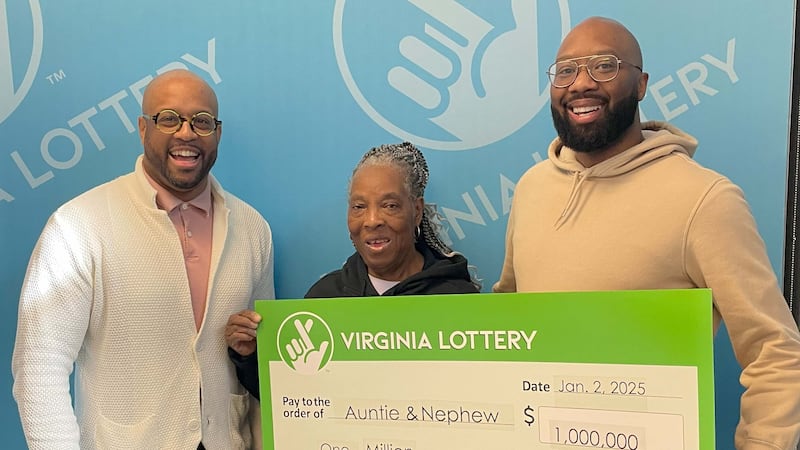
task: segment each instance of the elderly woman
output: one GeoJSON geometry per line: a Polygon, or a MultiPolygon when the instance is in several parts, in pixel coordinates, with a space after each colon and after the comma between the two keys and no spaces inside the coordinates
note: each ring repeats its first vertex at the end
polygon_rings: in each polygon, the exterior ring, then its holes
{"type": "MultiPolygon", "coordinates": [[[[472,293],[479,293],[479,285],[470,275],[466,258],[452,250],[442,242],[432,219],[436,213],[434,208],[424,203],[424,192],[429,176],[428,166],[421,152],[413,144],[405,143],[384,145],[369,150],[354,169],[350,182],[347,220],[351,240],[356,250],[348,259],[342,268],[325,275],[308,290],[306,298],[472,293]]],[[[225,334],[231,358],[236,366],[240,382],[258,398],[258,386],[255,335],[260,316],[253,311],[243,311],[230,317],[225,334]]]]}

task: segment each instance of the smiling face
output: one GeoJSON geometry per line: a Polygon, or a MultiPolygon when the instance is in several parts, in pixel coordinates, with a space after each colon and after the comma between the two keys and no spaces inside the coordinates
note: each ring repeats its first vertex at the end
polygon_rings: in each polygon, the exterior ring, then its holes
{"type": "Polygon", "coordinates": [[[422,198],[412,199],[404,171],[394,165],[366,165],[357,170],[352,178],[350,186],[348,214],[347,218],[350,237],[367,267],[369,274],[385,280],[400,281],[421,270],[422,255],[415,248],[414,231],[421,221],[424,202],[422,198]]]}
{"type": "Polygon", "coordinates": [[[613,80],[599,83],[590,77],[585,67],[580,67],[576,81],[566,88],[550,87],[551,110],[556,130],[564,145],[584,154],[578,157],[587,167],[608,158],[640,142],[642,137],[638,114],[638,102],[644,97],[648,76],[633,65],[641,66],[641,54],[638,44],[630,32],[617,22],[600,18],[591,18],[576,26],[563,41],[557,56],[557,61],[577,58],[578,64],[585,64],[588,56],[606,54],[615,56],[625,62],[619,65],[619,72],[613,80]]]}
{"type": "MultiPolygon", "coordinates": [[[[216,161],[218,144],[221,136],[221,125],[209,136],[199,136],[190,127],[188,121],[182,124],[178,131],[173,134],[168,134],[159,130],[153,120],[141,116],[138,121],[140,138],[144,149],[143,167],[150,177],[177,197],[183,200],[191,200],[205,188],[208,174],[216,161]]],[[[216,117],[218,108],[216,96],[213,91],[202,79],[188,71],[177,70],[165,73],[151,81],[144,94],[142,106],[144,114],[152,116],[166,109],[175,111],[182,117],[189,119],[196,113],[206,112],[216,117]]]]}

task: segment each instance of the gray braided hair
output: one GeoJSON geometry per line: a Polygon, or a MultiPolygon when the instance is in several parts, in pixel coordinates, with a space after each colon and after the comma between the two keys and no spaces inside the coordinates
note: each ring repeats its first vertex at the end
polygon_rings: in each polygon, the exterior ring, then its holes
{"type": "MultiPolygon", "coordinates": [[[[421,151],[415,146],[407,141],[399,144],[385,144],[371,149],[364,155],[353,171],[353,176],[362,167],[374,165],[390,165],[398,167],[406,173],[405,182],[406,188],[413,198],[423,198],[425,188],[429,178],[429,171],[427,163],[421,151]]],[[[441,240],[439,233],[441,229],[441,217],[433,204],[424,204],[421,222],[419,226],[420,234],[418,238],[422,238],[431,249],[445,256],[452,256],[455,252],[441,240]]]]}

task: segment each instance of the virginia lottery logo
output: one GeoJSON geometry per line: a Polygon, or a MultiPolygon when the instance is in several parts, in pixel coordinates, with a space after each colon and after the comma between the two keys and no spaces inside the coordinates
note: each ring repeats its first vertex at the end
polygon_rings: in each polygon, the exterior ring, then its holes
{"type": "Polygon", "coordinates": [[[323,319],[314,313],[306,312],[297,312],[287,317],[281,324],[277,333],[278,351],[283,361],[298,373],[309,374],[314,374],[320,371],[331,359],[333,352],[333,336],[329,326],[323,319]]]}
{"type": "Polygon", "coordinates": [[[43,23],[41,9],[38,0],[29,0],[29,12],[20,11],[19,2],[12,2],[12,9],[8,8],[7,0],[0,0],[0,123],[10,116],[23,101],[33,83],[38,70],[42,54],[43,40],[43,23]],[[14,76],[22,74],[21,82],[17,83],[14,76]],[[27,23],[26,18],[30,19],[30,28],[19,24],[27,23]]]}
{"type": "Polygon", "coordinates": [[[511,0],[507,2],[473,2],[450,0],[413,0],[389,2],[370,0],[337,0],[335,4],[333,42],[340,73],[353,98],[371,119],[393,135],[428,148],[444,150],[463,150],[481,147],[500,140],[516,132],[540,112],[549,100],[549,85],[539,55],[540,22],[548,22],[547,35],[559,40],[569,31],[569,12],[567,0],[511,0]]]}

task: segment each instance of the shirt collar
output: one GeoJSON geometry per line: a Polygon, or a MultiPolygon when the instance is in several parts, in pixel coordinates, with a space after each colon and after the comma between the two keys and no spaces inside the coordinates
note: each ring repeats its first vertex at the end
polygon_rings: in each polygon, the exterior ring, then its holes
{"type": "Polygon", "coordinates": [[[159,209],[165,210],[169,213],[181,204],[186,203],[202,211],[207,215],[211,210],[212,201],[211,196],[211,184],[206,178],[205,183],[205,188],[195,197],[188,201],[184,201],[176,197],[165,188],[152,179],[146,171],[143,172],[149,184],[156,190],[156,203],[159,209]]]}

